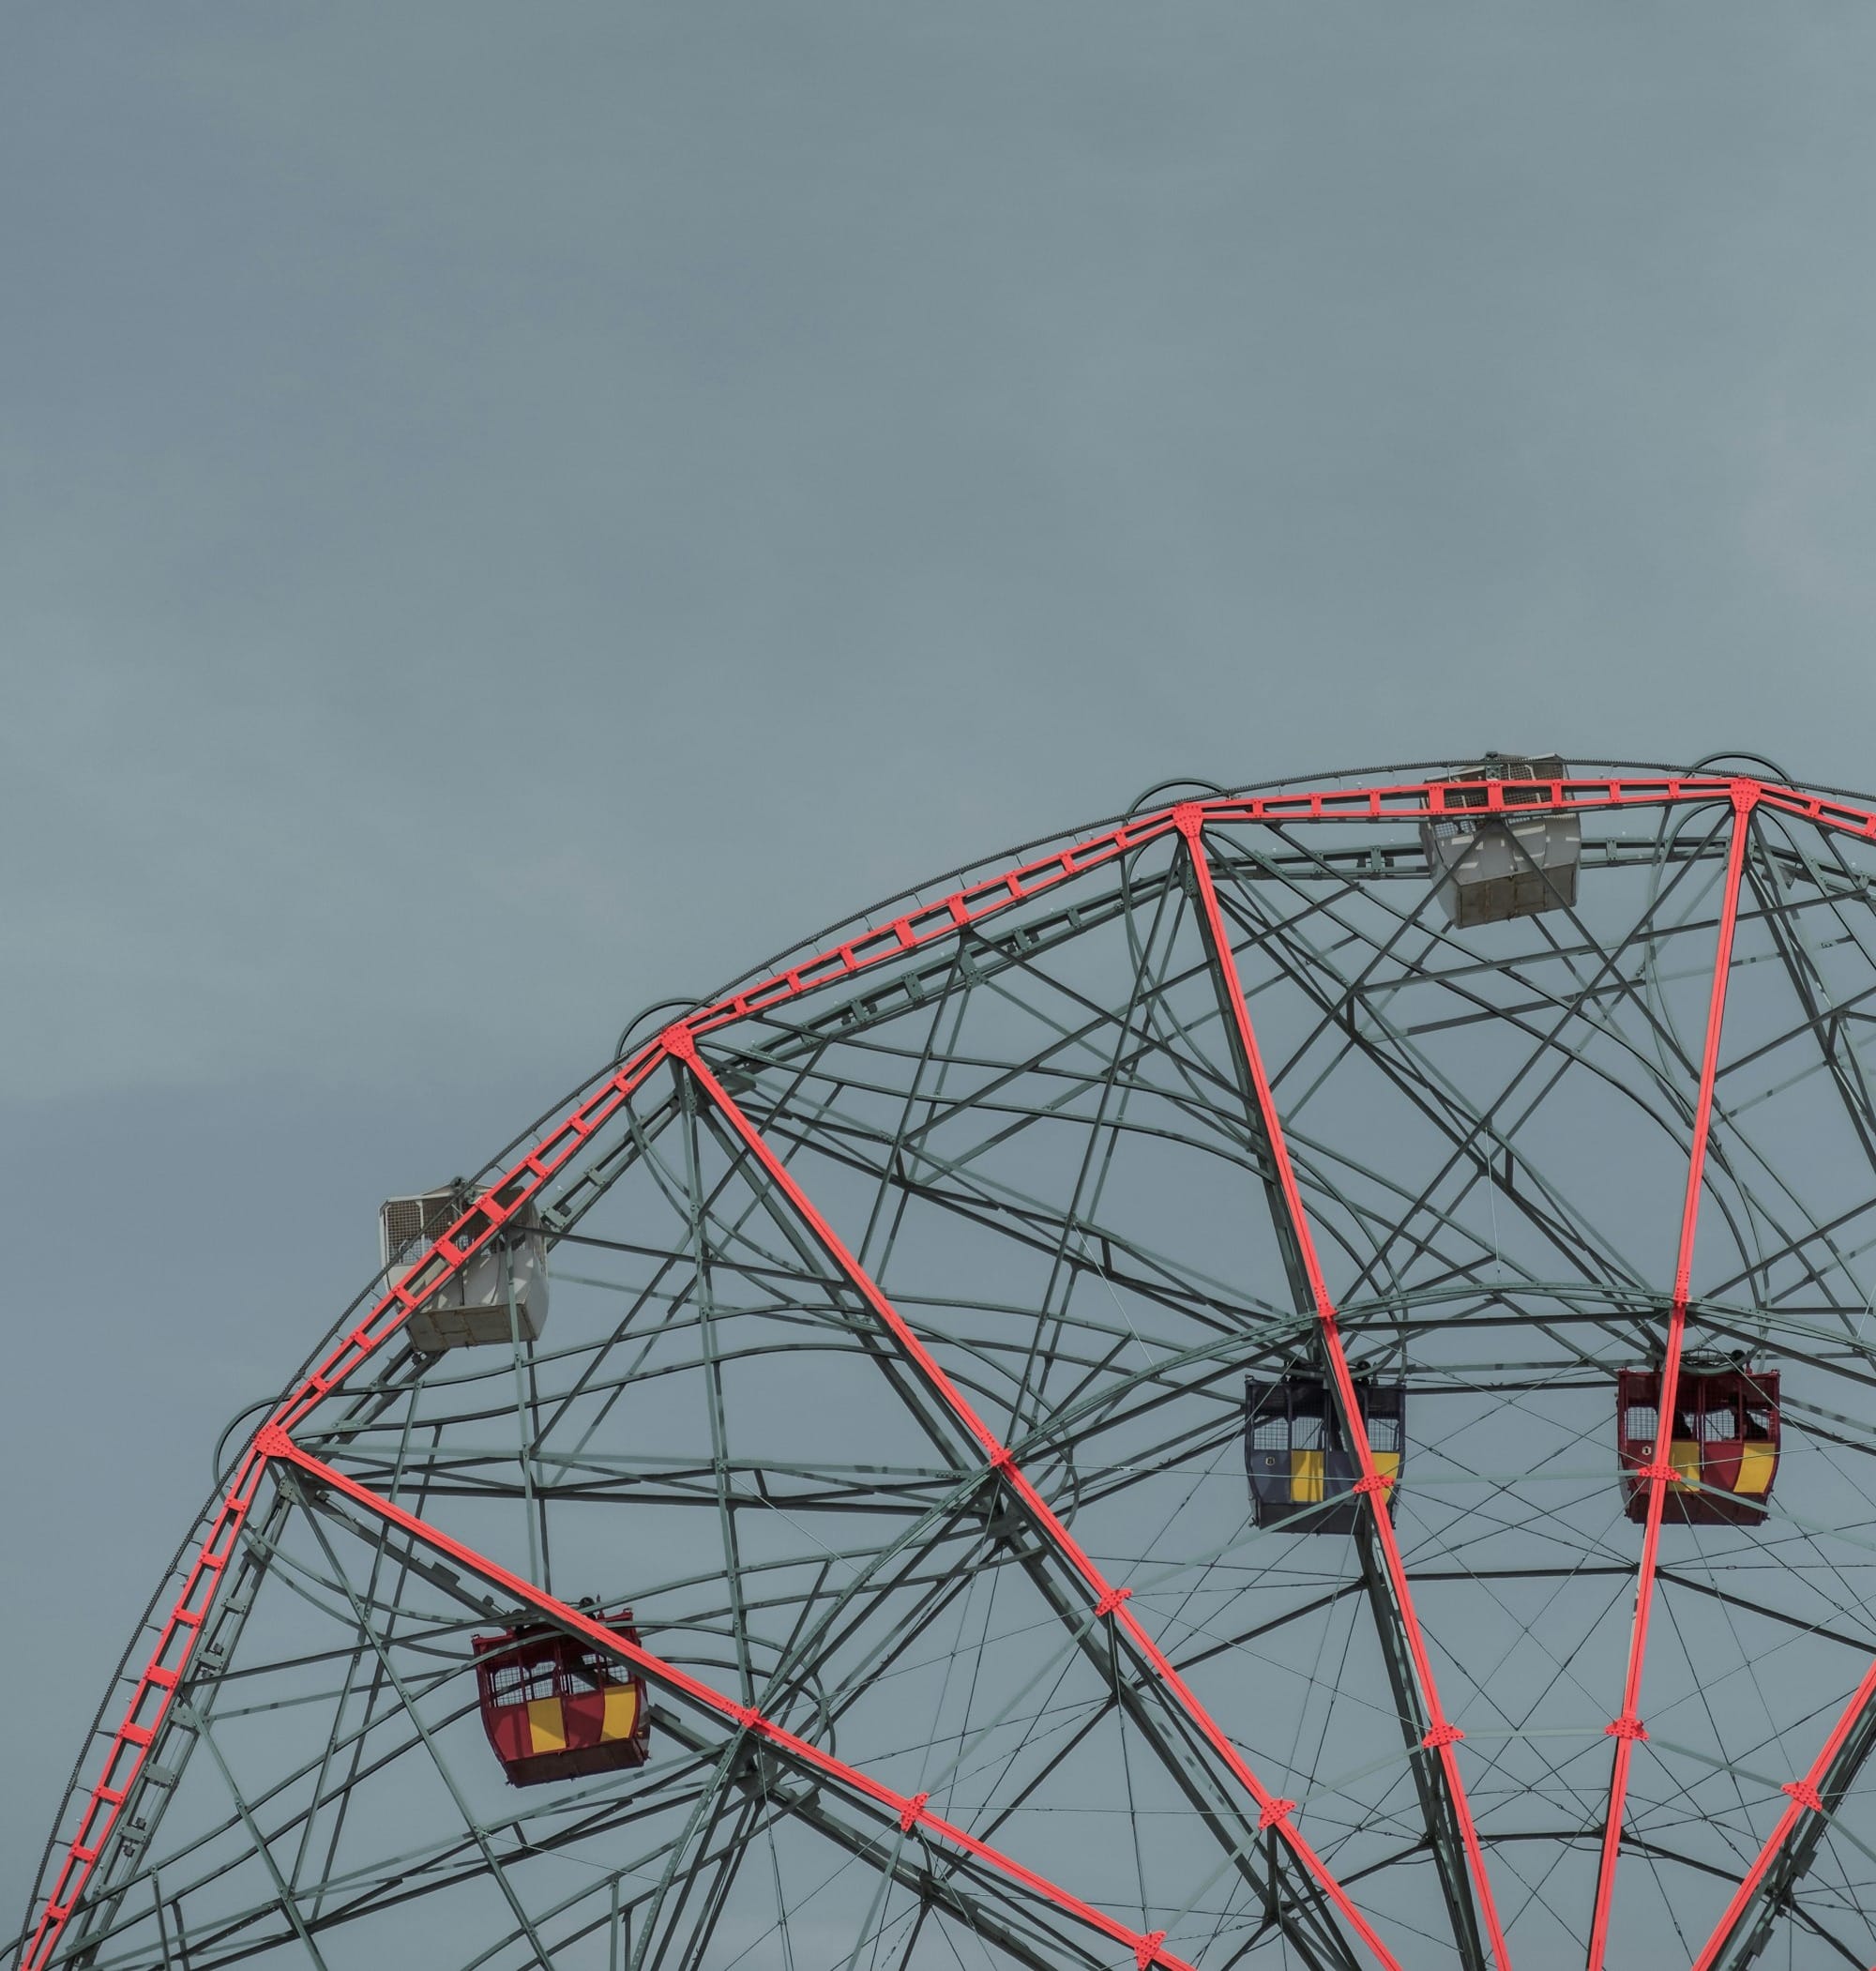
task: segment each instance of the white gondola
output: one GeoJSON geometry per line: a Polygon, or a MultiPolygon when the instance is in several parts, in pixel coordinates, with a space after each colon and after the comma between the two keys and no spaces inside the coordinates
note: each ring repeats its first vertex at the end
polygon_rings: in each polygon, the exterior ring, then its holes
{"type": "MultiPolygon", "coordinates": [[[[1554,811],[1473,818],[1452,810],[1485,809],[1490,796],[1485,787],[1447,784],[1445,816],[1422,824],[1421,838],[1449,923],[1460,929],[1575,906],[1581,854],[1581,824],[1576,814],[1554,811]]],[[[1556,755],[1523,757],[1492,754],[1453,778],[1455,781],[1502,781],[1507,809],[1551,799],[1550,787],[1522,787],[1517,782],[1560,782],[1566,776],[1563,761],[1556,755]]]]}
{"type": "MultiPolygon", "coordinates": [[[[528,1206],[473,1255],[460,1272],[410,1316],[406,1330],[412,1346],[431,1354],[463,1346],[508,1344],[537,1340],[545,1326],[548,1299],[545,1242],[536,1214],[528,1206]]],[[[468,1208],[474,1194],[461,1183],[428,1192],[386,1200],[380,1214],[381,1256],[388,1281],[394,1284],[468,1208]]]]}

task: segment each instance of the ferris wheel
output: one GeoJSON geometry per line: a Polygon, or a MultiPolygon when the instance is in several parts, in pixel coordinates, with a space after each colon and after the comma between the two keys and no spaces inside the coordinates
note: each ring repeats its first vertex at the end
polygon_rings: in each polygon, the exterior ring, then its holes
{"type": "Polygon", "coordinates": [[[1681,770],[1493,756],[1238,790],[1158,788],[1124,817],[970,868],[809,941],[709,998],[650,1008],[590,1081],[475,1175],[385,1202],[378,1276],[280,1393],[230,1426],[214,1491],[160,1582],[79,1758],[15,1949],[23,1969],[413,1964],[475,1971],[910,1971],[941,1966],[1148,1971],[1823,1966],[1876,1960],[1876,1342],[1869,1284],[1876,1236],[1876,803],[1797,789],[1771,764],[1736,756],[1681,770]]]}

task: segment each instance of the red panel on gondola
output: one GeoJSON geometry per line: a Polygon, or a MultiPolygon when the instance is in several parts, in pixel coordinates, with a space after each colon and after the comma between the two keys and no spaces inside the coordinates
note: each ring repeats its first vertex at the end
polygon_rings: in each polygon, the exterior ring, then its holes
{"type": "MultiPolygon", "coordinates": [[[[480,1709],[485,1732],[511,1783],[521,1786],[643,1766],[650,1751],[646,1686],[627,1662],[604,1655],[581,1638],[546,1626],[526,1625],[496,1635],[473,1637],[480,1709]]],[[[639,1642],[629,1609],[595,1618],[624,1641],[639,1642]]]]}
{"type": "Polygon", "coordinates": [[[1666,1488],[1663,1520],[1694,1524],[1744,1524],[1763,1522],[1780,1452],[1779,1378],[1778,1371],[1682,1369],[1672,1430],[1663,1435],[1659,1415],[1659,1372],[1652,1370],[1624,1371],[1618,1376],[1618,1436],[1626,1512],[1637,1524],[1647,1517],[1648,1485],[1632,1475],[1658,1460],[1672,1466],[1676,1476],[1666,1488]]]}

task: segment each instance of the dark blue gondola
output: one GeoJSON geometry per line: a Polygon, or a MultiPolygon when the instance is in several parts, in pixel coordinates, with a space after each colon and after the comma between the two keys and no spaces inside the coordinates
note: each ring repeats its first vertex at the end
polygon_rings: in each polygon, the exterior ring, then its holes
{"type": "MultiPolygon", "coordinates": [[[[1273,1382],[1247,1378],[1245,1445],[1253,1519],[1258,1527],[1286,1526],[1294,1531],[1346,1535],[1355,1530],[1364,1503],[1353,1489],[1361,1475],[1354,1451],[1348,1447],[1334,1392],[1320,1377],[1294,1372],[1273,1382]]],[[[1377,1472],[1398,1482],[1404,1458],[1405,1385],[1361,1380],[1355,1387],[1377,1472]]]]}

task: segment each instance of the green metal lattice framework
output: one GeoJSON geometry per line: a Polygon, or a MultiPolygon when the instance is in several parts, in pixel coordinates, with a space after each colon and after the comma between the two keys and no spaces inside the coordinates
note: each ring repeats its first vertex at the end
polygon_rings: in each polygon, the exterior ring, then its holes
{"type": "Polygon", "coordinates": [[[1745,1965],[1774,1941],[1793,1963],[1876,1957],[1876,1811],[1863,1769],[1876,1729],[1876,1475],[1868,1252],[1876,1240],[1876,1117],[1862,1053],[1876,997],[1870,811],[1746,762],[1581,773],[1536,796],[1583,827],[1576,905],[1457,932],[1436,901],[1416,829],[1445,808],[1444,769],[1402,769],[1233,795],[1200,790],[884,906],[693,1008],[653,1009],[598,1076],[484,1170],[470,1211],[415,1269],[361,1296],[289,1388],[230,1431],[220,1482],[134,1637],[57,1818],[18,1953],[23,1966],[446,1963],[471,1967],[1074,1965],[1745,1965]],[[1625,1518],[1614,1453],[1614,1373],[1744,1355],[1781,1370],[1784,1455],[1763,1525],[1695,1528],[1625,1518]],[[528,1616],[633,1658],[656,1696],[650,1765],[522,1795],[506,1788],[477,1721],[469,1639],[528,1616]],[[1244,1378],[1299,1369],[1325,1379],[1357,1446],[1367,1515],[1353,1537],[1250,1524],[1242,1450],[1244,1378]],[[537,1341],[424,1357],[399,1338],[404,1321],[525,1205],[553,1242],[553,1319],[537,1341]],[[1353,1383],[1368,1372],[1407,1383],[1409,1454],[1397,1490],[1368,1458],[1353,1383]],[[645,1643],[633,1651],[584,1612],[630,1601],[645,1643]]]}

